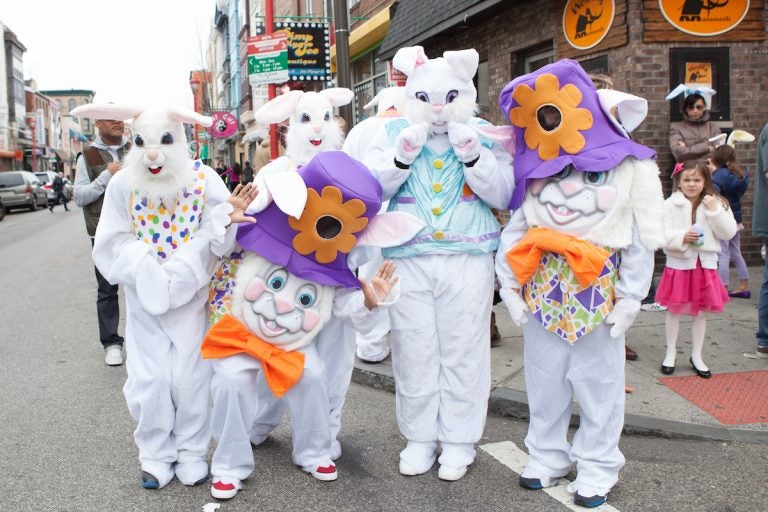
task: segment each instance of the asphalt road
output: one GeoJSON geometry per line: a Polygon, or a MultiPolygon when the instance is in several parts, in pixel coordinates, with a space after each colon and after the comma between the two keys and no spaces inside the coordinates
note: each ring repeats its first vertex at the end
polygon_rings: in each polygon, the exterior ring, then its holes
{"type": "MultiPolygon", "coordinates": [[[[104,365],[95,316],[95,280],[81,212],[77,208],[66,214],[59,207],[54,215],[47,211],[10,213],[0,224],[0,441],[0,511],[196,511],[216,501],[210,497],[208,484],[192,489],[175,481],[161,491],[145,491],[139,486],[137,452],[132,439],[133,424],[120,391],[125,379],[125,367],[111,368],[104,365]]],[[[353,383],[347,402],[341,439],[345,454],[338,462],[339,480],[328,483],[318,482],[290,463],[290,432],[285,423],[255,453],[258,468],[235,499],[220,504],[219,512],[263,510],[268,511],[564,511],[570,508],[542,492],[525,491],[517,486],[517,474],[481,448],[492,443],[511,442],[522,449],[527,423],[490,415],[476,462],[463,480],[452,483],[439,481],[436,469],[420,477],[402,477],[397,470],[398,453],[404,445],[394,418],[394,395],[353,383]]],[[[768,509],[768,446],[624,436],[621,447],[628,461],[608,502],[614,509],[624,511],[735,511],[768,509]]]]}

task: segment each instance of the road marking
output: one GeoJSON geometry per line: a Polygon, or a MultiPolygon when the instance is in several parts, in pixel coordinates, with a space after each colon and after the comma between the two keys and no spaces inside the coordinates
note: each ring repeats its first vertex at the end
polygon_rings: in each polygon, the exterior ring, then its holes
{"type": "MultiPolygon", "coordinates": [[[[520,476],[527,462],[527,453],[520,449],[512,441],[503,441],[505,442],[492,443],[481,445],[480,448],[488,453],[520,476]]],[[[574,504],[572,494],[567,491],[567,486],[570,482],[566,479],[562,479],[557,486],[545,488],[541,490],[571,510],[579,512],[583,512],[588,509],[574,504]]],[[[607,503],[590,510],[600,512],[619,512],[618,510],[607,503]]]]}

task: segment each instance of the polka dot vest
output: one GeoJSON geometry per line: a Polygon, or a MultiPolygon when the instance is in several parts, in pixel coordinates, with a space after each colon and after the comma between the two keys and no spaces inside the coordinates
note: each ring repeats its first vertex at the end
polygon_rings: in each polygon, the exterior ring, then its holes
{"type": "Polygon", "coordinates": [[[195,182],[191,192],[186,189],[173,208],[167,208],[161,203],[155,203],[142,196],[138,190],[134,190],[131,195],[131,216],[133,227],[133,232],[138,240],[142,240],[153,248],[158,259],[165,260],[182,244],[190,240],[197,231],[199,227],[203,213],[205,200],[204,190],[206,181],[204,172],[199,170],[200,162],[196,160],[195,165],[196,173],[195,182]]]}

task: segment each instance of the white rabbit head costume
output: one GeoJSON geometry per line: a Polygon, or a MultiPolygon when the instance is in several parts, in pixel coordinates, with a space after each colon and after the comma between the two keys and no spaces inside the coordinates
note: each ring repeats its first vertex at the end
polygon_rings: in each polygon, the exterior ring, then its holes
{"type": "Polygon", "coordinates": [[[129,174],[129,182],[132,187],[142,191],[147,198],[169,204],[186,188],[190,188],[194,182],[195,176],[194,168],[190,157],[183,123],[198,124],[206,127],[212,125],[212,119],[187,109],[171,108],[142,108],[109,104],[85,104],[71,111],[73,115],[96,119],[133,120],[132,150],[126,155],[122,172],[129,174]]]}
{"type": "Polygon", "coordinates": [[[289,128],[286,137],[286,155],[297,164],[304,164],[313,156],[321,151],[338,150],[343,143],[343,132],[334,117],[334,107],[342,106],[350,103],[353,97],[352,91],[345,88],[330,88],[317,92],[308,92],[292,90],[271,100],[256,111],[255,116],[256,122],[263,125],[279,123],[289,119],[289,128]]]}

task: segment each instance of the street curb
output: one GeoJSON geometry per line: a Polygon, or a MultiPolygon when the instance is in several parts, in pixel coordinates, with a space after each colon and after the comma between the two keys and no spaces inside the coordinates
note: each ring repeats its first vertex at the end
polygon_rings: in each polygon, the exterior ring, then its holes
{"type": "MultiPolygon", "coordinates": [[[[642,435],[673,439],[684,439],[768,444],[768,431],[762,431],[713,425],[703,425],[626,413],[623,432],[630,435],[642,435]]],[[[527,397],[524,392],[498,387],[491,390],[487,409],[493,414],[525,420],[529,419],[527,397]]],[[[359,384],[394,393],[395,389],[393,374],[390,365],[368,364],[356,360],[353,372],[352,380],[359,384]]],[[[578,408],[574,403],[571,426],[577,427],[579,423],[578,408]]]]}

